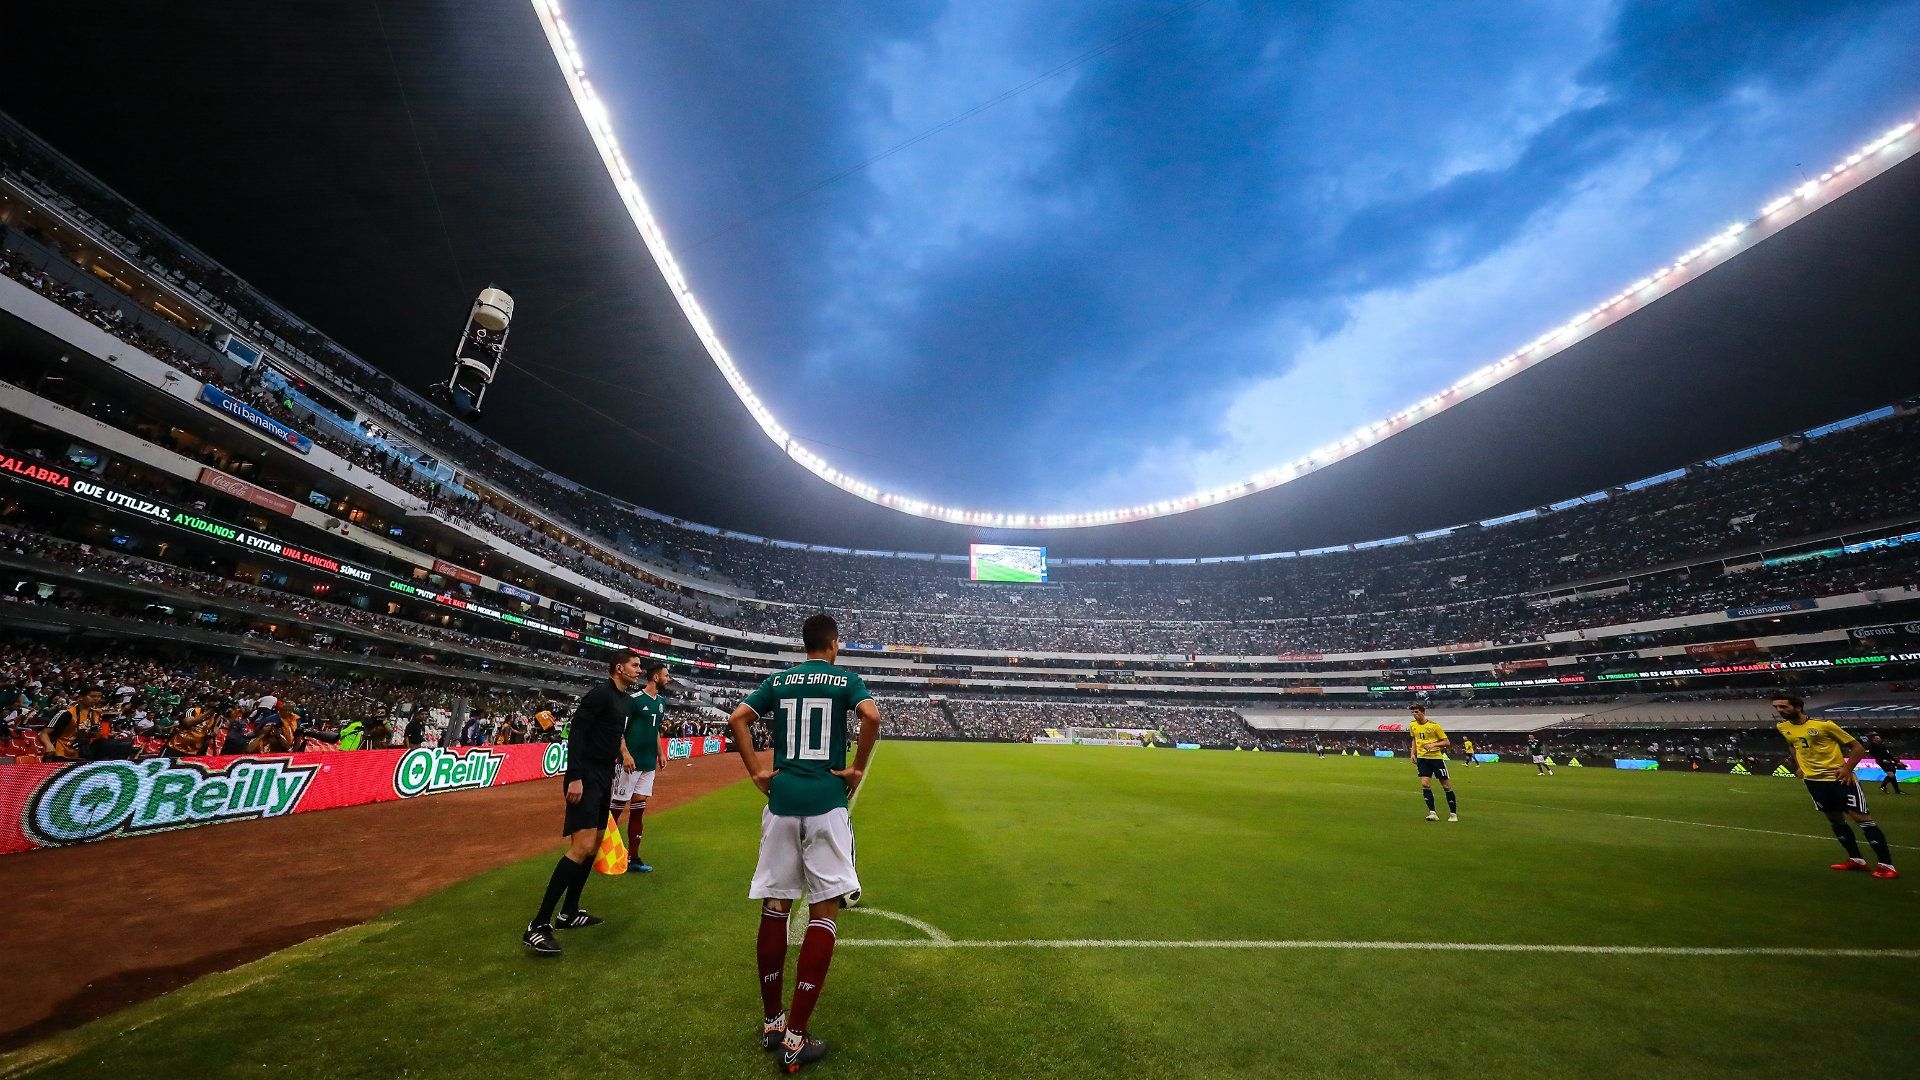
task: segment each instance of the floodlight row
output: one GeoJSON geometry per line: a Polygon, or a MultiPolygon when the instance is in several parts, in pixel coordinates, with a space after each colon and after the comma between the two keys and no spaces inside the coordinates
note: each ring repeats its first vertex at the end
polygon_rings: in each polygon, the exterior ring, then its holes
{"type": "Polygon", "coordinates": [[[972,526],[1026,530],[1074,528],[1124,523],[1172,515],[1223,503],[1281,485],[1348,457],[1503,382],[1726,259],[1850,188],[1837,182],[1855,179],[1863,163],[1881,171],[1916,151],[1915,121],[1904,122],[1863,146],[1830,169],[1762,207],[1754,219],[1734,223],[1676,259],[1558,327],[1400,411],[1293,460],[1234,483],[1179,497],[1131,507],[1067,513],[1012,513],[950,507],[887,491],[835,468],[789,433],[746,381],[695,296],[616,141],[608,109],[594,91],[576,41],[557,0],[532,0],[579,110],[632,219],[689,322],[718,369],[759,426],[793,460],[827,482],[870,502],[912,515],[972,526]]]}

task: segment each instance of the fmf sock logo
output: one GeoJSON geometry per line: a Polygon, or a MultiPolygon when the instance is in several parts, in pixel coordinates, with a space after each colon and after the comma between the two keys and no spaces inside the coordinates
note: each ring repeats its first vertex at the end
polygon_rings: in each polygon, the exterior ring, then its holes
{"type": "Polygon", "coordinates": [[[189,761],[173,764],[161,759],[138,764],[118,761],[81,764],[59,771],[29,797],[24,824],[32,839],[47,846],[86,842],[117,834],[128,835],[239,819],[276,817],[292,812],[313,780],[318,766],[291,764],[282,760],[240,760],[216,770],[189,761]]]}
{"type": "Polygon", "coordinates": [[[399,761],[393,778],[394,790],[405,799],[429,793],[470,788],[484,788],[492,786],[504,760],[504,756],[488,749],[474,749],[463,755],[441,749],[424,747],[408,751],[399,761]]]}

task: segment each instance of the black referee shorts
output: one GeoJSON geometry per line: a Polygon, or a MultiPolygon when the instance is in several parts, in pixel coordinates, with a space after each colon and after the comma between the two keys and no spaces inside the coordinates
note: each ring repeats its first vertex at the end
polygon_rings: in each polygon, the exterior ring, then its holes
{"type": "MultiPolygon", "coordinates": [[[[563,829],[563,835],[568,836],[585,829],[604,829],[609,819],[612,795],[612,776],[587,776],[582,778],[583,793],[579,802],[566,802],[563,829]]],[[[563,794],[567,782],[563,778],[563,794]]]]}

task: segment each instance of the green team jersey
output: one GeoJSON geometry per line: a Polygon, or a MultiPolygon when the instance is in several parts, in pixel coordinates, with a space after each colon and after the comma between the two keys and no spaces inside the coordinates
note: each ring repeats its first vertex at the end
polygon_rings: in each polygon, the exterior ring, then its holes
{"type": "Polygon", "coordinates": [[[813,816],[848,806],[846,785],[830,771],[846,768],[856,706],[872,697],[859,675],[812,658],[764,680],[743,702],[769,721],[775,770],[768,801],[768,811],[779,816],[813,816]]]}
{"type": "Polygon", "coordinates": [[[1529,754],[1533,756],[1543,756],[1543,745],[1539,739],[1530,739],[1527,744],[1529,754]]]}
{"type": "Polygon", "coordinates": [[[664,698],[652,695],[643,690],[633,695],[625,737],[627,747],[639,771],[651,771],[657,768],[659,752],[659,736],[666,709],[664,698]]]}

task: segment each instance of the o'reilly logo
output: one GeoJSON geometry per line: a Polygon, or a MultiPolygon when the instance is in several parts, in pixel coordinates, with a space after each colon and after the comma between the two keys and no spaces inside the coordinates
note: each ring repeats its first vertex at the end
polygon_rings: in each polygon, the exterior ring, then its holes
{"type": "Polygon", "coordinates": [[[543,770],[545,775],[551,776],[566,772],[569,763],[567,743],[553,743],[548,745],[543,761],[543,770]]]}
{"type": "Polygon", "coordinates": [[[313,780],[318,766],[291,764],[283,760],[241,760],[216,770],[189,761],[173,764],[161,759],[137,764],[117,761],[81,764],[58,771],[30,795],[24,822],[28,834],[42,845],[53,846],[239,819],[276,817],[292,812],[313,780]]]}
{"type": "Polygon", "coordinates": [[[394,776],[394,790],[402,797],[409,798],[429,793],[470,788],[484,788],[492,785],[505,758],[492,750],[476,749],[462,755],[441,749],[423,747],[408,751],[399,761],[394,776]]]}

